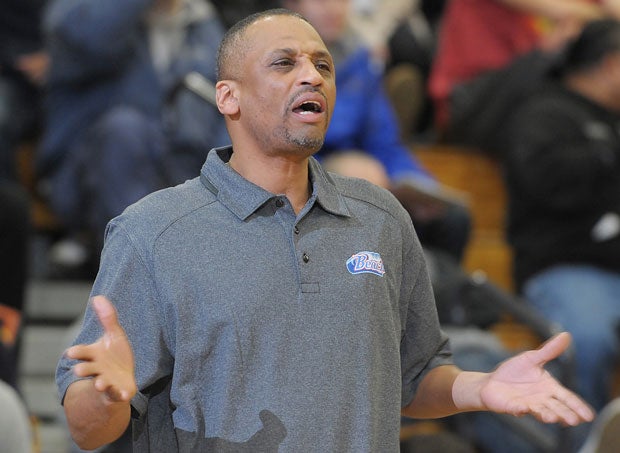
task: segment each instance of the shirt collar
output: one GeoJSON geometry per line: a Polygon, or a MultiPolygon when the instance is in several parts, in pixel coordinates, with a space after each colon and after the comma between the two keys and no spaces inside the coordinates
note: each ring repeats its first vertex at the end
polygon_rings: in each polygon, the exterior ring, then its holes
{"type": "MultiPolygon", "coordinates": [[[[242,220],[246,219],[272,198],[277,196],[252,183],[241,176],[227,164],[233,151],[231,146],[211,149],[201,171],[201,181],[206,188],[216,195],[219,201],[238,217],[242,220]]],[[[316,159],[312,157],[309,160],[309,173],[313,189],[311,200],[319,205],[326,211],[336,215],[348,217],[350,213],[343,198],[331,177],[324,170],[316,159]]]]}

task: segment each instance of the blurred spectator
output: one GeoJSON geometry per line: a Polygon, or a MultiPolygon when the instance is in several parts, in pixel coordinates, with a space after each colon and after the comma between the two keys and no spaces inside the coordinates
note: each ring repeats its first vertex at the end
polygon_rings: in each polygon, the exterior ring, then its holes
{"type": "Polygon", "coordinates": [[[51,61],[48,89],[46,126],[37,162],[39,174],[46,183],[44,187],[54,210],[70,231],[85,231],[94,233],[94,252],[99,251],[105,225],[128,205],[154,190],[178,183],[194,176],[210,148],[229,143],[222,116],[212,104],[216,49],[225,31],[211,4],[203,0],[109,0],[102,2],[86,0],[52,0],[46,13],[44,24],[51,61]]]}
{"type": "Polygon", "coordinates": [[[472,82],[481,78],[487,73],[508,66],[518,58],[537,48],[541,44],[551,47],[557,43],[552,42],[544,43],[543,38],[548,31],[560,26],[562,32],[569,34],[578,29],[583,22],[604,15],[604,8],[588,0],[452,0],[447,5],[443,15],[439,34],[437,51],[434,58],[429,83],[429,93],[434,102],[435,126],[440,136],[448,141],[467,142],[472,122],[476,121],[477,115],[484,115],[486,109],[476,105],[468,107],[479,99],[483,101],[491,97],[487,91],[480,90],[478,85],[472,82]]]}
{"type": "Polygon", "coordinates": [[[470,219],[468,210],[453,197],[451,191],[445,188],[414,159],[409,149],[405,147],[400,138],[397,120],[383,88],[383,67],[377,63],[368,47],[349,24],[351,4],[349,0],[283,0],[282,5],[305,16],[318,31],[331,53],[336,66],[338,99],[325,140],[323,148],[317,155],[321,160],[338,153],[360,151],[380,162],[389,179],[391,189],[411,214],[417,232],[423,244],[445,250],[460,261],[469,236],[470,219]]]}
{"type": "Polygon", "coordinates": [[[2,14],[0,14],[0,178],[16,179],[16,169],[15,154],[20,142],[37,134],[40,125],[42,89],[47,72],[48,58],[44,51],[40,24],[41,16],[46,0],[5,0],[2,4],[2,14]]]}
{"type": "Polygon", "coordinates": [[[385,79],[386,91],[395,110],[403,140],[408,141],[414,139],[416,135],[425,128],[429,104],[426,92],[426,83],[434,49],[434,30],[422,10],[420,0],[353,0],[352,6],[351,25],[368,46],[377,62],[385,65],[386,70],[385,79]]]}
{"type": "Polygon", "coordinates": [[[224,23],[227,28],[248,15],[264,10],[277,7],[279,6],[279,0],[211,0],[211,2],[218,11],[224,23]]]}
{"type": "Polygon", "coordinates": [[[2,293],[0,297],[0,380],[17,389],[18,365],[18,357],[25,287],[28,274],[28,264],[30,229],[29,204],[27,193],[16,183],[0,180],[0,240],[0,270],[2,293]]]}
{"type": "Polygon", "coordinates": [[[516,284],[530,302],[548,318],[570,332],[574,338],[576,366],[576,389],[595,409],[600,410],[610,399],[611,383],[619,352],[620,293],[620,23],[613,19],[591,22],[568,48],[564,59],[531,96],[520,105],[514,105],[511,120],[501,133],[505,136],[505,168],[509,199],[509,240],[514,250],[514,267],[516,284]]]}
{"type": "Polygon", "coordinates": [[[399,25],[411,17],[419,14],[419,0],[351,0],[350,25],[369,48],[375,57],[385,62],[392,58],[389,52],[389,40],[399,25]]]}

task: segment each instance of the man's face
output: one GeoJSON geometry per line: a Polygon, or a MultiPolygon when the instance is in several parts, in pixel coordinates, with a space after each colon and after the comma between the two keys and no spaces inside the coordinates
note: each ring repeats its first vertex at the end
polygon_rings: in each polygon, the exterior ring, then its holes
{"type": "Polygon", "coordinates": [[[335,77],[333,61],[318,33],[306,22],[291,16],[273,16],[261,20],[250,26],[246,32],[248,48],[241,66],[238,82],[239,121],[244,122],[243,126],[265,152],[276,153],[293,151],[299,155],[306,156],[318,151],[323,143],[335,101],[335,77]]]}

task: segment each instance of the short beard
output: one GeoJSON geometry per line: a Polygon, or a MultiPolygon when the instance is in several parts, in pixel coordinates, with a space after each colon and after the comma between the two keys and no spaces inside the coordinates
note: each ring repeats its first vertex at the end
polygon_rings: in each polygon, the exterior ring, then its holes
{"type": "Polygon", "coordinates": [[[313,154],[317,152],[322,148],[324,141],[323,137],[318,138],[304,137],[294,137],[287,134],[287,138],[290,143],[295,144],[298,148],[309,151],[313,154]]]}
{"type": "Polygon", "coordinates": [[[300,152],[305,155],[310,155],[314,154],[320,150],[324,143],[324,134],[319,137],[301,136],[295,136],[286,128],[280,128],[274,132],[284,139],[286,143],[293,145],[300,152]]]}

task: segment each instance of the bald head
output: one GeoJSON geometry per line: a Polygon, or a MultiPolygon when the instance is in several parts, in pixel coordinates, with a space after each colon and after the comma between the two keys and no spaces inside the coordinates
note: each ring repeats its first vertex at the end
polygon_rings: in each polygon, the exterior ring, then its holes
{"type": "Polygon", "coordinates": [[[266,18],[276,16],[290,16],[308,22],[304,17],[297,13],[283,8],[276,8],[257,13],[250,15],[233,25],[227,32],[223,38],[219,47],[217,58],[217,71],[216,76],[218,81],[223,80],[236,80],[239,78],[241,62],[243,61],[249,48],[249,44],[245,39],[246,32],[250,26],[259,21],[266,18]]]}

